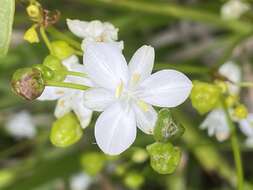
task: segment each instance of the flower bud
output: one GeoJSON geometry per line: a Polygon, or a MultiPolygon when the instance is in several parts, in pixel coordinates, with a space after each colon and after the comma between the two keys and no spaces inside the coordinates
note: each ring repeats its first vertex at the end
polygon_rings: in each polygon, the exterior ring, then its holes
{"type": "Polygon", "coordinates": [[[135,148],[133,151],[132,157],[132,161],[136,163],[142,163],[146,161],[148,157],[148,155],[145,149],[139,148],[135,148]]]}
{"type": "Polygon", "coordinates": [[[30,43],[37,43],[39,42],[39,38],[36,30],[34,26],[30,27],[25,33],[24,36],[24,40],[28,41],[30,43]]]}
{"type": "Polygon", "coordinates": [[[140,174],[136,172],[131,172],[127,174],[124,180],[124,184],[129,188],[132,189],[139,189],[144,183],[144,177],[140,174]]]}
{"type": "Polygon", "coordinates": [[[237,95],[228,95],[230,96],[226,97],[225,102],[228,108],[229,107],[230,108],[234,106],[235,104],[236,106],[236,102],[237,103],[239,98],[238,97],[237,95]]]}
{"type": "Polygon", "coordinates": [[[37,5],[33,4],[30,4],[26,9],[28,16],[34,19],[39,19],[41,14],[40,9],[37,5]]]}
{"type": "Polygon", "coordinates": [[[212,84],[210,84],[203,82],[195,81],[192,90],[191,95],[190,97],[192,102],[192,106],[201,114],[204,114],[210,111],[216,107],[219,103],[221,93],[221,89],[217,86],[212,84]]]}
{"type": "Polygon", "coordinates": [[[215,83],[221,90],[222,93],[224,94],[228,92],[228,84],[225,82],[220,80],[216,80],[215,83]]]}
{"type": "Polygon", "coordinates": [[[172,115],[171,111],[168,109],[161,109],[158,114],[158,119],[157,119],[154,131],[154,137],[156,141],[165,142],[172,141],[177,139],[182,136],[185,130],[183,126],[178,123],[175,122],[172,115]]]}
{"type": "Polygon", "coordinates": [[[67,42],[63,41],[55,41],[51,42],[51,44],[54,57],[55,55],[58,59],[62,60],[65,59],[74,54],[75,50],[70,46],[69,45],[67,42]]]}
{"type": "Polygon", "coordinates": [[[54,73],[53,77],[50,79],[54,81],[59,81],[59,82],[64,80],[66,76],[67,75],[63,72],[67,71],[66,67],[61,63],[61,60],[56,57],[52,55],[48,55],[45,59],[44,58],[43,65],[47,67],[53,71],[54,73]]]}
{"type": "Polygon", "coordinates": [[[147,150],[150,156],[151,162],[151,167],[157,172],[161,174],[170,174],[174,172],[178,165],[180,161],[181,156],[181,152],[179,148],[175,147],[170,143],[161,143],[157,142],[147,146],[147,150]]]}
{"type": "Polygon", "coordinates": [[[106,159],[105,155],[100,153],[95,152],[91,152],[89,153],[83,154],[81,158],[81,163],[82,167],[85,172],[86,173],[92,176],[94,176],[101,172],[105,165],[106,159]]]}
{"type": "Polygon", "coordinates": [[[71,113],[66,114],[62,117],[56,120],[53,124],[50,135],[50,139],[53,145],[57,146],[58,147],[67,147],[79,141],[83,134],[83,132],[79,122],[77,118],[74,114],[70,112],[71,113]]]}
{"type": "Polygon", "coordinates": [[[39,70],[40,70],[40,71],[42,74],[44,80],[52,80],[54,76],[54,71],[49,68],[48,67],[43,65],[44,64],[36,64],[34,65],[33,66],[33,67],[39,70]]]}
{"type": "Polygon", "coordinates": [[[239,105],[235,107],[237,108],[235,108],[233,113],[235,114],[233,115],[239,119],[243,119],[247,118],[248,112],[247,107],[242,104],[239,105]]]}
{"type": "Polygon", "coordinates": [[[34,68],[21,68],[23,69],[19,69],[13,74],[11,82],[12,89],[17,95],[22,97],[28,100],[33,100],[37,98],[41,95],[44,90],[45,86],[43,79],[42,74],[38,69],[34,68]]]}

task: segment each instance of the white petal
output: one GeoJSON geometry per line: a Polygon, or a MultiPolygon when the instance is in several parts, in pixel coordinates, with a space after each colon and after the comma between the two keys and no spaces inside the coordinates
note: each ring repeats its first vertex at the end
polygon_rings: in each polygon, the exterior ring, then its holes
{"type": "Polygon", "coordinates": [[[174,107],[184,102],[190,94],[192,86],[192,82],[182,73],[174,70],[163,70],[153,74],[141,83],[136,93],[139,98],[148,103],[156,106],[165,107],[174,107]]]}
{"type": "Polygon", "coordinates": [[[48,100],[56,100],[60,98],[65,95],[65,94],[68,90],[67,88],[57,87],[46,86],[43,92],[39,98],[36,99],[41,101],[48,100]]]}
{"type": "Polygon", "coordinates": [[[131,78],[132,79],[137,76],[139,79],[139,81],[141,81],[151,75],[152,70],[153,68],[155,55],[154,48],[150,46],[145,45],[143,46],[137,50],[131,59],[129,63],[129,70],[131,78]]]}
{"type": "Polygon", "coordinates": [[[106,109],[99,117],[96,123],[95,128],[95,133],[96,141],[98,145],[106,154],[113,155],[117,155],[121,153],[127,149],[134,141],[136,137],[136,123],[134,114],[133,110],[128,107],[129,106],[124,106],[118,102],[111,106],[106,109]]]}
{"type": "Polygon", "coordinates": [[[63,117],[63,116],[71,111],[71,96],[67,95],[63,97],[58,100],[57,103],[54,114],[56,118],[58,118],[63,117]]]}
{"type": "Polygon", "coordinates": [[[136,104],[134,104],[133,107],[135,114],[137,124],[138,128],[142,130],[144,133],[149,134],[153,134],[153,132],[157,118],[157,113],[152,106],[147,104],[147,110],[143,110],[141,107],[136,104]]]}
{"type": "Polygon", "coordinates": [[[249,137],[250,136],[252,136],[253,138],[253,115],[251,112],[246,119],[239,121],[239,126],[241,130],[245,135],[249,137]]]}
{"type": "Polygon", "coordinates": [[[78,118],[82,127],[82,128],[86,128],[90,123],[92,116],[92,111],[85,106],[83,96],[83,92],[77,92],[74,96],[72,100],[72,108],[74,112],[78,118]]]}
{"type": "Polygon", "coordinates": [[[70,31],[76,35],[77,36],[81,38],[85,38],[86,36],[86,31],[88,24],[88,22],[77,20],[75,20],[67,19],[67,25],[70,31]]]}
{"type": "MultiPolygon", "coordinates": [[[[219,68],[219,73],[224,76],[228,78],[231,81],[235,83],[237,83],[241,82],[241,76],[242,78],[240,67],[238,65],[231,61],[228,61],[219,68]]],[[[240,88],[236,85],[232,84],[229,82],[228,81],[228,85],[230,93],[237,94],[239,93],[240,88]]]]}
{"type": "Polygon", "coordinates": [[[90,79],[101,87],[108,89],[110,89],[115,90],[115,89],[122,81],[125,85],[126,84],[128,80],[128,69],[126,61],[121,51],[118,46],[113,43],[88,43],[86,46],[84,59],[84,63],[86,66],[86,70],[90,79]]]}
{"type": "Polygon", "coordinates": [[[94,88],[90,90],[84,92],[84,102],[85,106],[86,106],[92,110],[97,111],[102,111],[106,109],[109,104],[110,106],[115,99],[115,98],[114,94],[112,92],[102,88],[94,88]]]}
{"type": "Polygon", "coordinates": [[[226,140],[229,136],[230,135],[230,131],[228,125],[227,126],[226,116],[223,110],[219,109],[215,109],[209,113],[203,122],[201,123],[200,128],[203,129],[207,129],[208,131],[208,135],[211,136],[215,135],[218,141],[222,141],[226,140]]]}

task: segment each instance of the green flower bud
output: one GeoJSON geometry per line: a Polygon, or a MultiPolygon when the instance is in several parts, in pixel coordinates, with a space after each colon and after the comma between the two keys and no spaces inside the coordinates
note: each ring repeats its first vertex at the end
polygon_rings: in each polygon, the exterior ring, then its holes
{"type": "Polygon", "coordinates": [[[178,165],[180,161],[181,156],[181,152],[179,148],[175,147],[170,143],[161,143],[157,142],[147,146],[147,150],[151,158],[151,167],[157,172],[161,174],[170,174],[174,172],[178,165]]]}
{"type": "Polygon", "coordinates": [[[96,175],[103,169],[105,165],[106,159],[105,155],[100,153],[95,152],[91,152],[89,153],[83,154],[81,158],[81,164],[84,171],[88,174],[92,176],[94,176],[96,175]]]}
{"type": "Polygon", "coordinates": [[[133,151],[132,157],[132,161],[136,163],[142,163],[146,161],[148,157],[148,155],[145,149],[139,148],[135,148],[133,151]]]}
{"type": "Polygon", "coordinates": [[[67,71],[66,67],[63,64],[62,66],[61,60],[56,57],[52,55],[48,55],[45,59],[44,58],[43,65],[49,68],[56,73],[54,74],[52,79],[51,80],[55,81],[59,81],[59,82],[64,80],[66,76],[67,75],[63,72],[67,71]]]}
{"type": "Polygon", "coordinates": [[[67,58],[75,53],[75,50],[70,46],[69,45],[67,42],[63,41],[53,41],[51,44],[54,57],[55,55],[58,59],[62,60],[67,58]]]}
{"type": "Polygon", "coordinates": [[[33,100],[37,98],[41,95],[44,90],[45,87],[43,79],[42,74],[38,69],[34,68],[21,68],[23,69],[19,69],[13,74],[11,82],[12,89],[17,95],[22,97],[26,99],[27,100],[33,100]]]}
{"type": "Polygon", "coordinates": [[[131,172],[127,174],[124,180],[124,183],[128,188],[133,189],[138,189],[143,185],[145,180],[143,176],[136,172],[131,172]]]}
{"type": "Polygon", "coordinates": [[[62,117],[56,120],[53,124],[50,135],[50,139],[52,143],[52,144],[58,147],[66,147],[71,145],[79,141],[83,134],[83,131],[77,118],[74,113],[69,112],[71,113],[66,114],[62,117]]]}
{"type": "Polygon", "coordinates": [[[172,141],[177,139],[182,136],[185,130],[183,126],[180,124],[175,122],[173,118],[172,114],[170,110],[165,108],[166,109],[161,109],[158,114],[158,119],[157,119],[154,131],[154,137],[156,141],[165,142],[172,141]]]}
{"type": "Polygon", "coordinates": [[[54,76],[54,71],[49,68],[48,67],[43,65],[44,64],[37,64],[33,65],[33,68],[35,68],[39,70],[40,70],[40,71],[42,74],[44,80],[52,80],[54,76]]]}
{"type": "Polygon", "coordinates": [[[219,103],[220,95],[221,95],[221,91],[220,87],[216,86],[217,85],[210,84],[203,82],[195,81],[192,90],[191,95],[190,97],[192,102],[192,106],[201,114],[204,114],[210,111],[216,107],[219,103]]]}

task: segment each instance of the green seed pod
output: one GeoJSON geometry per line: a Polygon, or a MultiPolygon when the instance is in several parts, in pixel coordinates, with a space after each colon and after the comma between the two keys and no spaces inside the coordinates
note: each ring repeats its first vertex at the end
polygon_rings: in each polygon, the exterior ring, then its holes
{"type": "Polygon", "coordinates": [[[70,46],[69,45],[67,42],[63,41],[53,41],[51,44],[54,57],[55,55],[58,59],[62,60],[65,59],[74,54],[75,50],[70,46]]]}
{"type": "Polygon", "coordinates": [[[193,84],[193,86],[190,98],[191,98],[192,104],[192,105],[200,114],[204,114],[210,111],[216,107],[219,103],[221,93],[222,93],[220,88],[218,86],[211,84],[203,82],[195,81],[193,84]]]}
{"type": "Polygon", "coordinates": [[[23,69],[19,69],[13,74],[11,82],[12,89],[15,93],[15,94],[24,98],[27,100],[33,100],[37,98],[43,93],[45,86],[43,79],[42,74],[39,69],[33,68],[21,68],[23,69]]]}
{"type": "Polygon", "coordinates": [[[169,109],[163,108],[165,109],[161,109],[158,114],[158,119],[157,119],[154,131],[154,137],[156,141],[164,142],[173,141],[181,137],[183,134],[185,130],[183,126],[175,121],[171,112],[169,109]]]}
{"type": "Polygon", "coordinates": [[[128,188],[133,189],[138,189],[143,185],[145,180],[144,181],[144,177],[137,172],[131,172],[127,174],[124,180],[124,183],[128,188]]]}
{"type": "Polygon", "coordinates": [[[56,120],[53,124],[50,135],[50,139],[53,145],[57,146],[58,147],[67,147],[79,141],[83,134],[83,131],[77,118],[74,114],[75,113],[69,112],[71,113],[66,114],[62,117],[56,120]]]}
{"type": "Polygon", "coordinates": [[[81,164],[84,171],[91,176],[94,176],[98,174],[104,168],[106,160],[106,156],[103,154],[96,152],[88,152],[90,153],[83,154],[81,158],[81,164]]]}
{"type": "Polygon", "coordinates": [[[32,68],[35,68],[41,71],[42,75],[44,80],[52,80],[54,76],[54,71],[52,70],[48,67],[42,64],[36,64],[32,66],[34,67],[32,68]]]}
{"type": "Polygon", "coordinates": [[[54,74],[52,79],[50,80],[61,82],[59,81],[63,81],[65,79],[66,75],[64,72],[68,71],[67,70],[65,66],[63,64],[62,66],[61,60],[56,57],[52,55],[49,55],[44,59],[43,64],[43,65],[47,67],[52,70],[55,74],[54,74]]]}
{"type": "Polygon", "coordinates": [[[177,147],[172,147],[174,146],[170,143],[161,143],[157,142],[147,146],[147,150],[150,156],[151,162],[151,167],[157,172],[161,174],[170,174],[174,172],[178,165],[180,161],[181,156],[181,152],[179,148],[177,147]]]}

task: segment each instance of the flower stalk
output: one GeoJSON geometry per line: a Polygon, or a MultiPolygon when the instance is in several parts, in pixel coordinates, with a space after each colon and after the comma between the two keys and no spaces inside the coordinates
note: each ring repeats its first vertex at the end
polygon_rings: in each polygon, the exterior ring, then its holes
{"type": "Polygon", "coordinates": [[[74,89],[81,90],[88,90],[90,87],[83,85],[77,84],[66,82],[50,81],[46,81],[45,84],[47,86],[61,87],[74,89]]]}
{"type": "Polygon", "coordinates": [[[53,52],[50,41],[49,40],[46,34],[45,29],[42,25],[40,28],[40,32],[41,36],[45,43],[51,54],[53,52]]]}

